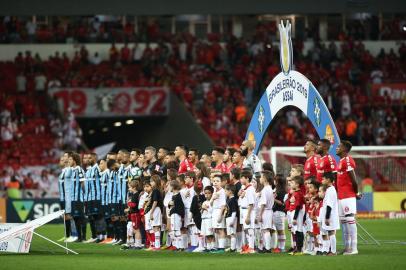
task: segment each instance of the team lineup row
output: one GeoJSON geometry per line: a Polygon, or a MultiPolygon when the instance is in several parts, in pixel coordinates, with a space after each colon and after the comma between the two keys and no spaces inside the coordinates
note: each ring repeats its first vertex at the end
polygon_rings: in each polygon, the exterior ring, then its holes
{"type": "Polygon", "coordinates": [[[94,153],[85,153],[82,157],[76,153],[67,151],[61,158],[62,171],[59,180],[61,206],[65,209],[66,241],[85,241],[87,220],[90,224],[92,236],[87,242],[121,245],[121,249],[171,250],[201,252],[279,253],[285,251],[285,223],[287,222],[291,240],[290,254],[337,255],[335,231],[342,226],[345,244],[344,255],[357,255],[356,199],[359,197],[355,173],[355,163],[349,154],[352,144],[343,140],[335,151],[341,159],[338,165],[333,157],[328,153],[331,146],[329,140],[323,139],[317,143],[309,139],[304,147],[307,159],[304,165],[293,163],[289,176],[275,175],[271,164],[261,162],[253,152],[254,142],[244,141],[239,150],[231,148],[223,149],[218,147],[213,150],[211,156],[204,154],[200,156],[196,149],[188,149],[182,145],[176,146],[174,153],[163,147],[157,151],[153,146],[146,147],[144,153],[139,149],[128,151],[124,149],[98,160],[94,153]],[[73,238],[71,224],[76,228],[77,238],[73,238]]]}

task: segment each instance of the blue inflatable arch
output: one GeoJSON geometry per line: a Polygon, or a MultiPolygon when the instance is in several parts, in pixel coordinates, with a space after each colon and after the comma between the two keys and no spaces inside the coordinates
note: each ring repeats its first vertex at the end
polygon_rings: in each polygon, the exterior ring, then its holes
{"type": "Polygon", "coordinates": [[[287,106],[294,106],[300,109],[308,118],[316,130],[319,137],[329,139],[332,145],[329,152],[338,160],[335,150],[340,140],[333,120],[321,96],[311,82],[302,74],[296,71],[291,70],[293,65],[293,54],[291,38],[291,25],[288,20],[285,26],[282,20],[279,25],[280,41],[280,61],[282,72],[275,77],[268,86],[265,92],[261,98],[256,108],[247,131],[246,140],[251,140],[255,141],[255,154],[257,154],[264,137],[269,126],[276,114],[282,109],[287,106]]]}
{"type": "Polygon", "coordinates": [[[296,71],[291,71],[287,73],[281,72],[272,80],[256,107],[246,134],[246,140],[255,140],[255,153],[257,154],[260,148],[261,144],[269,126],[277,113],[286,106],[294,106],[300,109],[308,118],[316,130],[319,137],[329,139],[332,144],[330,152],[338,161],[335,150],[340,141],[334,122],[325,103],[315,87],[304,75],[296,71]]]}

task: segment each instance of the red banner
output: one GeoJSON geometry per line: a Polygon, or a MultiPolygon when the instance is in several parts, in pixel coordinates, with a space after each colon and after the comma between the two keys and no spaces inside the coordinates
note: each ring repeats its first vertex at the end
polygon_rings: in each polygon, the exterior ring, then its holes
{"type": "Polygon", "coordinates": [[[49,93],[59,101],[65,111],[70,108],[76,117],[111,117],[134,116],[148,116],[167,115],[169,112],[169,92],[167,88],[159,87],[149,87],[147,88],[100,88],[96,89],[90,88],[58,88],[50,89],[49,93]]]}
{"type": "Polygon", "coordinates": [[[373,96],[377,98],[382,98],[389,97],[393,101],[402,101],[406,99],[406,83],[385,83],[383,84],[373,84],[372,87],[373,96]]]}

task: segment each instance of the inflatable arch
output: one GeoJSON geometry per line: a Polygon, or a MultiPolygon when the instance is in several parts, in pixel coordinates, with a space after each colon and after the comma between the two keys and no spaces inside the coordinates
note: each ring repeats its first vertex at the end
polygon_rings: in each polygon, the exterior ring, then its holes
{"type": "Polygon", "coordinates": [[[334,122],[325,103],[315,87],[304,75],[296,71],[291,70],[293,57],[290,33],[291,26],[288,21],[285,27],[282,21],[279,26],[280,38],[280,54],[282,71],[270,83],[257,105],[248,128],[246,135],[246,140],[251,140],[255,141],[255,154],[259,152],[260,146],[269,126],[277,113],[287,106],[294,106],[300,109],[308,118],[316,130],[319,137],[329,139],[332,145],[329,152],[338,160],[335,150],[340,141],[334,122]]]}

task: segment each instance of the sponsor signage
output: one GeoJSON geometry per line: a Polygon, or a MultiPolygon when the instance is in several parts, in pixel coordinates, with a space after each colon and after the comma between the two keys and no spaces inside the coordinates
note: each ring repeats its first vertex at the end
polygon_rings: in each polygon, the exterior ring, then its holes
{"type": "MultiPolygon", "coordinates": [[[[60,204],[58,199],[35,199],[31,200],[19,199],[7,199],[7,221],[15,223],[24,223],[56,212],[61,210],[60,204]]],[[[62,223],[62,219],[56,219],[51,222],[54,223],[62,223]]]]}
{"type": "Polygon", "coordinates": [[[373,195],[373,210],[376,211],[406,211],[406,192],[374,192],[373,195]]]}

